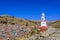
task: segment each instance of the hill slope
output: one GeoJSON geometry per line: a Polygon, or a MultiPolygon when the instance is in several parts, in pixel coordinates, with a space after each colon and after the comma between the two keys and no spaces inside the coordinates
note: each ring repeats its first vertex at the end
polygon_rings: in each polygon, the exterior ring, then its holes
{"type": "Polygon", "coordinates": [[[60,28],[60,20],[55,20],[57,21],[51,22],[50,21],[49,25],[55,28],[60,28]]]}
{"type": "Polygon", "coordinates": [[[36,25],[39,21],[27,20],[19,18],[14,18],[16,17],[12,16],[2,15],[4,16],[0,16],[0,23],[4,23],[9,24],[10,22],[10,24],[14,23],[15,25],[15,23],[19,24],[23,26],[36,26],[36,25]]]}
{"type": "MultiPolygon", "coordinates": [[[[14,18],[16,17],[12,16],[2,15],[4,16],[0,16],[0,23],[5,23],[9,24],[10,22],[10,24],[15,23],[19,24],[23,26],[33,26],[40,25],[40,21],[29,20],[18,18],[14,18]]],[[[56,20],[58,21],[50,22],[48,22],[46,23],[50,26],[56,27],[60,27],[60,20],[56,20]]]]}

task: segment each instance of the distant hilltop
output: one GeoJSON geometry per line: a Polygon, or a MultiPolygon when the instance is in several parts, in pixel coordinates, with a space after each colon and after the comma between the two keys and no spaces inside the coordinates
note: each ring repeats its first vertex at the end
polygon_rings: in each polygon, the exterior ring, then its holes
{"type": "Polygon", "coordinates": [[[17,18],[13,16],[4,15],[0,15],[0,23],[1,23],[5,24],[3,23],[8,24],[18,24],[26,26],[26,24],[29,26],[37,26],[35,25],[39,22],[38,21],[28,20],[20,18],[17,18]]]}
{"type": "MultiPolygon", "coordinates": [[[[25,25],[31,26],[35,26],[40,25],[40,21],[28,20],[20,18],[15,18],[14,16],[4,15],[0,15],[0,23],[1,23],[5,24],[3,23],[8,24],[19,24],[23,26],[27,26],[25,25]]],[[[58,20],[51,22],[47,22],[48,25],[56,27],[59,26],[60,28],[60,20],[58,20]]]]}
{"type": "Polygon", "coordinates": [[[60,29],[60,20],[56,20],[57,21],[49,22],[48,26],[49,25],[53,27],[58,28],[60,29]]]}

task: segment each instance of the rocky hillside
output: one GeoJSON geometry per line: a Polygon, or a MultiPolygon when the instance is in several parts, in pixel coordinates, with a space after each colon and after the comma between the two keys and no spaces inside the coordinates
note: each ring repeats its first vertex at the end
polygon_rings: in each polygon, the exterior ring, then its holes
{"type": "MultiPolygon", "coordinates": [[[[36,21],[30,20],[20,18],[16,18],[13,16],[4,15],[0,16],[0,23],[10,24],[8,23],[12,24],[16,24],[15,23],[19,24],[23,26],[33,26],[40,25],[40,21],[36,21]]],[[[60,20],[56,20],[58,21],[48,22],[46,23],[50,26],[57,27],[58,28],[59,27],[60,29],[60,20]]]]}
{"type": "Polygon", "coordinates": [[[0,23],[10,24],[8,23],[13,24],[17,24],[15,23],[25,26],[36,26],[37,23],[39,23],[39,21],[28,20],[19,18],[16,18],[13,16],[2,15],[1,17],[0,15],[0,23]]]}
{"type": "Polygon", "coordinates": [[[47,24],[55,28],[59,28],[60,30],[60,20],[56,20],[58,21],[51,22],[47,24]]]}

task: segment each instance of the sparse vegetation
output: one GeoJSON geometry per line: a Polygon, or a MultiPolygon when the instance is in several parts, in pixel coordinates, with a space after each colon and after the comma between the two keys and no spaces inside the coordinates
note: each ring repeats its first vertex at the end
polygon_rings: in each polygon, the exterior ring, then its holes
{"type": "MultiPolygon", "coordinates": [[[[14,16],[2,15],[4,16],[0,16],[0,23],[8,23],[6,24],[11,23],[15,23],[19,24],[23,26],[27,26],[26,25],[28,22],[28,26],[35,26],[41,23],[40,22],[40,21],[28,20],[20,18],[15,18],[14,16]]],[[[47,24],[56,28],[60,28],[60,20],[56,20],[58,21],[51,22],[47,22],[47,24]]]]}
{"type": "Polygon", "coordinates": [[[55,28],[59,28],[60,30],[60,20],[56,20],[58,21],[51,22],[49,25],[55,28]]]}
{"type": "Polygon", "coordinates": [[[27,22],[29,26],[36,26],[37,22],[38,21],[32,21],[23,19],[17,18],[13,17],[15,16],[11,16],[3,15],[5,16],[0,16],[0,23],[15,23],[19,24],[23,26],[23,25],[26,26],[27,22]]]}

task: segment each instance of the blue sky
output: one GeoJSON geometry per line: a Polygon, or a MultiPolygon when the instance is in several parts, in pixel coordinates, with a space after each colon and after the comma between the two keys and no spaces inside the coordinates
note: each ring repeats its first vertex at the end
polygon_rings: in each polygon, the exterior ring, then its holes
{"type": "Polygon", "coordinates": [[[30,20],[40,20],[41,18],[41,14],[43,11],[46,15],[46,20],[56,20],[60,19],[60,0],[0,0],[0,15],[6,14],[12,16],[14,16],[18,18],[22,18],[30,20]]]}

